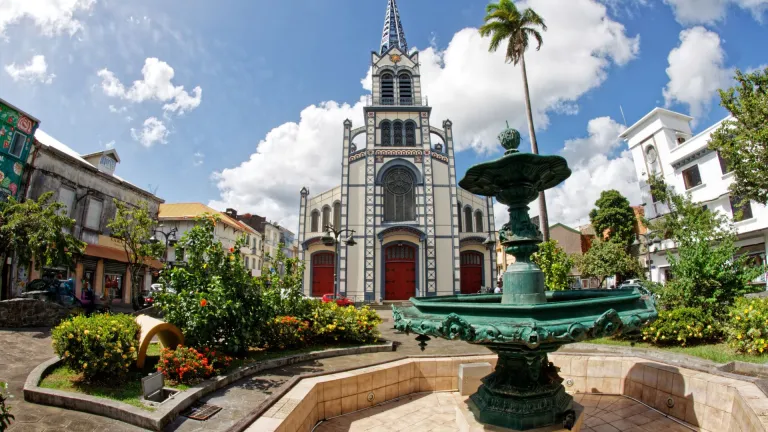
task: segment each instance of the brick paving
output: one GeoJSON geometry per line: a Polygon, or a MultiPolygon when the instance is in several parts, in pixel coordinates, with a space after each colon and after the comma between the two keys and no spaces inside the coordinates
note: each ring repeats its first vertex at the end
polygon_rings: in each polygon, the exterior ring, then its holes
{"type": "MultiPolygon", "coordinates": [[[[205,397],[201,401],[223,407],[221,411],[205,422],[179,417],[165,429],[172,431],[224,431],[246,415],[259,403],[267,398],[294,375],[360,367],[401,357],[405,355],[447,355],[486,354],[491,352],[484,347],[457,341],[435,340],[430,341],[425,351],[420,351],[414,335],[408,336],[392,330],[391,310],[378,311],[386,321],[379,326],[383,338],[401,343],[396,352],[374,353],[339,357],[299,363],[285,367],[272,369],[243,379],[205,397]]],[[[22,330],[0,330],[0,381],[8,382],[10,391],[15,397],[9,404],[17,419],[8,431],[86,431],[132,432],[144,430],[125,423],[98,416],[70,410],[28,403],[23,400],[22,389],[27,376],[36,366],[54,356],[51,346],[50,330],[45,329],[26,329],[22,330]]]]}

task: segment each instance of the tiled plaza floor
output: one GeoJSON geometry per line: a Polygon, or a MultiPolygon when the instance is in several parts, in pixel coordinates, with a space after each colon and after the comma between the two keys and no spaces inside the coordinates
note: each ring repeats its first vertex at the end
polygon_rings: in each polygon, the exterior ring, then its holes
{"type": "MultiPolygon", "coordinates": [[[[456,432],[460,430],[456,420],[456,409],[464,399],[457,393],[442,392],[429,394],[414,394],[399,400],[332,419],[319,425],[314,431],[318,432],[456,432]]],[[[584,406],[585,419],[581,432],[689,432],[694,429],[683,425],[644,405],[622,396],[606,396],[577,394],[573,399],[584,406]]]]}

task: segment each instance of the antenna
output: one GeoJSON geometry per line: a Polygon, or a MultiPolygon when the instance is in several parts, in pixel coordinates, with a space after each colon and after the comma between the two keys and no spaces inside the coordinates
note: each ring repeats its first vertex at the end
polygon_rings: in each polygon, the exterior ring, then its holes
{"type": "Polygon", "coordinates": [[[157,196],[157,190],[159,189],[159,185],[153,187],[153,185],[152,184],[148,184],[148,191],[153,195],[157,196]]]}
{"type": "Polygon", "coordinates": [[[627,126],[626,118],[625,117],[622,106],[620,104],[620,109],[623,120],[625,127],[627,126]]]}

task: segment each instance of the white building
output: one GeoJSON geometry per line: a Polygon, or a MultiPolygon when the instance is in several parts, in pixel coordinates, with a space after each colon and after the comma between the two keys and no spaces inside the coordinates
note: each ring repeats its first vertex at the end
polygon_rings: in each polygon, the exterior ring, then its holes
{"type": "MultiPolygon", "coordinates": [[[[180,240],[184,234],[194,226],[196,218],[205,214],[214,215],[219,215],[220,219],[214,230],[214,238],[221,243],[225,249],[233,248],[239,238],[246,236],[246,246],[242,247],[240,251],[243,257],[245,267],[255,276],[258,276],[263,265],[263,258],[261,252],[261,234],[251,227],[224,213],[217,211],[201,203],[175,203],[173,204],[160,204],[159,209],[158,219],[163,225],[162,231],[168,233],[173,229],[177,228],[176,239],[180,240]]],[[[167,258],[169,262],[185,261],[184,252],[182,248],[177,245],[168,247],[167,258]]]]}
{"type": "Polygon", "coordinates": [[[431,118],[431,109],[421,88],[419,53],[408,49],[395,0],[388,0],[381,47],[371,53],[372,92],[365,107],[363,122],[355,127],[350,119],[343,122],[340,186],[313,196],[306,187],[300,194],[299,253],[305,264],[304,289],[306,294],[313,296],[334,292],[334,275],[338,267],[339,293],[360,301],[406,300],[412,296],[431,296],[478,292],[482,286],[494,286],[496,269],[494,244],[495,234],[492,199],[474,195],[457,187],[452,123],[446,119],[438,128],[431,118]],[[337,258],[334,247],[325,246],[320,240],[326,225],[355,231],[356,246],[343,245],[337,258]],[[352,141],[358,136],[364,137],[359,146],[352,141]]]}
{"type": "MultiPolygon", "coordinates": [[[[690,125],[692,117],[660,108],[656,108],[619,136],[627,141],[633,157],[641,190],[647,218],[652,219],[669,211],[665,204],[655,201],[651,195],[648,180],[649,173],[654,173],[679,192],[688,192],[693,201],[701,204],[710,210],[722,212],[733,219],[739,200],[729,194],[728,187],[735,179],[718,153],[707,148],[711,135],[720,125],[721,120],[693,137],[690,125]]],[[[768,210],[761,204],[750,202],[743,210],[742,217],[734,221],[738,236],[739,254],[752,255],[757,263],[765,263],[768,241],[768,210]]],[[[670,277],[667,254],[675,250],[672,240],[665,240],[660,244],[651,246],[651,281],[664,282],[670,277]]]]}

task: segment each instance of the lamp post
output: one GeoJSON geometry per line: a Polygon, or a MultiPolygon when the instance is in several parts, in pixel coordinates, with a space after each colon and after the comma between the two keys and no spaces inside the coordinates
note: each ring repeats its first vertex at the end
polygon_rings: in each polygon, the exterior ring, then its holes
{"type": "Polygon", "coordinates": [[[343,229],[337,230],[333,227],[329,225],[324,226],[325,235],[321,237],[321,242],[327,246],[335,246],[334,281],[334,298],[338,297],[339,293],[339,280],[338,276],[340,257],[340,247],[342,242],[347,246],[354,246],[356,243],[354,236],[355,230],[343,229]],[[349,235],[345,238],[340,237],[345,233],[349,235]]]}
{"type": "Polygon", "coordinates": [[[177,227],[172,228],[168,233],[161,230],[164,226],[161,222],[158,226],[159,229],[152,229],[153,236],[148,240],[152,243],[156,244],[161,241],[156,237],[159,235],[163,236],[165,243],[165,247],[162,259],[163,264],[167,262],[168,248],[170,246],[174,246],[177,242],[176,235],[178,231],[177,227]]]}
{"type": "Polygon", "coordinates": [[[651,262],[650,258],[651,246],[660,244],[661,241],[651,232],[643,234],[638,233],[633,245],[640,245],[645,242],[646,252],[646,262],[648,269],[648,280],[652,282],[651,271],[651,262]],[[640,242],[640,238],[644,238],[644,242],[640,242]]]}

